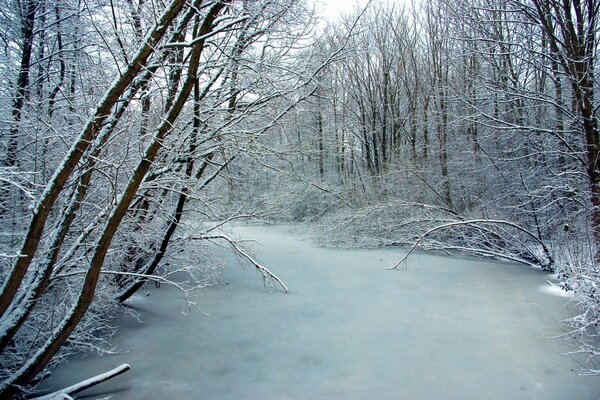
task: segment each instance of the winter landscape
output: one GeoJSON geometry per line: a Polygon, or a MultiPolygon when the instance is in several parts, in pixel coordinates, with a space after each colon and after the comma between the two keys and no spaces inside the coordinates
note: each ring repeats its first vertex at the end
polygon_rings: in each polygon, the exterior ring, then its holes
{"type": "Polygon", "coordinates": [[[487,0],[365,1],[336,14],[334,1],[275,0],[0,0],[0,102],[0,398],[54,399],[89,398],[324,399],[600,399],[599,329],[600,305],[600,202],[598,63],[600,3],[592,0],[487,0]]]}

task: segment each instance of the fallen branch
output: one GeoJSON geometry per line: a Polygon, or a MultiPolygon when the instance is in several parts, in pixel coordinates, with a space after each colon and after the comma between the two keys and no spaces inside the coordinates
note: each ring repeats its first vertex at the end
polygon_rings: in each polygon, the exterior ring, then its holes
{"type": "Polygon", "coordinates": [[[60,400],[73,399],[72,395],[74,395],[90,388],[106,381],[112,378],[127,372],[131,367],[127,364],[123,364],[116,368],[68,387],[52,393],[38,397],[36,397],[32,400],[60,400]]]}
{"type": "Polygon", "coordinates": [[[212,240],[216,239],[225,240],[234,250],[238,254],[251,263],[261,275],[265,287],[273,287],[279,285],[285,293],[289,293],[287,286],[274,274],[268,269],[257,262],[254,258],[236,244],[236,242],[227,236],[222,234],[218,234],[216,235],[211,235],[195,237],[187,237],[191,240],[212,240]]]}
{"type": "MultiPolygon", "coordinates": [[[[477,224],[490,225],[504,225],[515,229],[525,234],[541,245],[548,260],[548,263],[539,263],[543,269],[550,269],[553,263],[553,259],[550,254],[550,252],[546,245],[535,235],[526,229],[509,221],[497,220],[478,219],[476,220],[458,221],[440,225],[429,230],[423,234],[418,238],[405,256],[396,264],[392,267],[388,268],[389,270],[396,269],[406,261],[411,254],[421,243],[429,235],[437,231],[457,226],[472,225],[477,226],[477,224]]],[[[524,261],[513,259],[514,260],[523,262],[527,264],[531,264],[524,261]]],[[[510,257],[504,256],[502,258],[508,258],[510,257]]]]}

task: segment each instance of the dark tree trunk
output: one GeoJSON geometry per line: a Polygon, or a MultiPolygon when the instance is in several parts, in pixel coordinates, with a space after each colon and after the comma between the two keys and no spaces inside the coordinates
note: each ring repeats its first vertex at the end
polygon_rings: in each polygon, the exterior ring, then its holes
{"type": "Polygon", "coordinates": [[[123,94],[131,85],[133,81],[146,66],[149,58],[155,50],[158,43],[166,33],[172,22],[187,3],[185,0],[174,0],[161,19],[157,24],[155,29],[148,37],[147,42],[143,44],[140,52],[128,70],[124,72],[110,89],[83,130],[80,136],[66,157],[35,208],[23,243],[20,252],[22,256],[17,259],[3,287],[0,296],[0,317],[6,312],[17,292],[33,260],[42,236],[50,212],[68,180],[72,175],[82,157],[93,142],[104,123],[123,94]]]}
{"type": "Polygon", "coordinates": [[[23,42],[22,43],[22,53],[17,84],[17,88],[12,109],[13,125],[10,130],[6,157],[3,165],[10,167],[14,167],[18,161],[18,151],[19,127],[25,102],[28,97],[30,74],[30,69],[34,38],[34,29],[36,13],[38,8],[38,0],[26,0],[21,6],[21,30],[23,42]]]}

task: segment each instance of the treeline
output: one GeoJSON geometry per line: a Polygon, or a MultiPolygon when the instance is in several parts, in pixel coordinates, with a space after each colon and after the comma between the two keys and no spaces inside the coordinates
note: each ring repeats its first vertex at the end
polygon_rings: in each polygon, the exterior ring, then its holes
{"type": "MultiPolygon", "coordinates": [[[[344,44],[344,53],[318,75],[314,93],[305,107],[289,116],[284,143],[279,136],[268,142],[298,153],[293,165],[294,179],[307,183],[303,192],[284,182],[290,195],[275,201],[278,205],[292,205],[287,218],[320,220],[321,240],[349,245],[411,245],[418,241],[425,248],[464,252],[525,263],[562,274],[564,288],[575,290],[584,312],[570,322],[573,333],[581,342],[582,353],[595,354],[594,338],[600,303],[595,289],[600,282],[598,269],[600,232],[599,104],[597,83],[600,2],[588,0],[435,0],[408,6],[393,2],[378,2],[326,26],[317,44],[324,54],[344,44]],[[593,336],[584,338],[586,329],[593,336]]],[[[273,158],[272,163],[284,169],[284,164],[273,158]]],[[[591,374],[599,370],[590,362],[591,374]]]]}
{"type": "MultiPolygon", "coordinates": [[[[593,2],[464,1],[439,0],[408,8],[392,3],[375,5],[367,10],[346,48],[343,60],[329,66],[320,77],[312,115],[306,112],[301,116],[311,120],[303,125],[310,139],[290,141],[309,155],[317,173],[343,183],[361,181],[358,186],[368,198],[372,193],[404,193],[416,200],[415,193],[402,180],[421,180],[427,194],[421,200],[442,204],[457,213],[504,217],[522,223],[543,239],[549,240],[567,225],[578,230],[588,226],[592,232],[597,232],[598,172],[595,168],[598,142],[597,107],[594,68],[597,64],[598,5],[593,2]]],[[[328,27],[322,38],[324,48],[335,47],[354,20],[348,18],[328,27]]]]}

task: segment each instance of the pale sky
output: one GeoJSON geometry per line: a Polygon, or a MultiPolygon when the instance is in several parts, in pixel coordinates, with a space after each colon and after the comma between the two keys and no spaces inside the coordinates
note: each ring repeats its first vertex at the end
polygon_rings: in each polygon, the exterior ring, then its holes
{"type": "Polygon", "coordinates": [[[357,4],[364,6],[369,0],[314,0],[318,12],[324,16],[331,20],[335,20],[341,13],[346,13],[350,12],[354,9],[357,4]]]}
{"type": "MultiPolygon", "coordinates": [[[[352,12],[356,8],[357,4],[361,9],[365,7],[369,0],[312,0],[316,6],[317,11],[323,16],[332,21],[337,19],[340,14],[352,12]]],[[[411,4],[412,0],[382,0],[386,4],[394,3],[399,4],[411,4]]],[[[372,0],[372,3],[378,3],[383,2],[380,0],[372,0]]]]}

